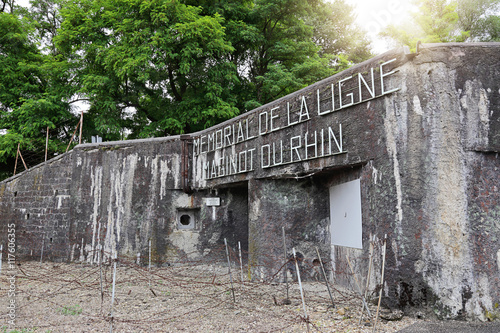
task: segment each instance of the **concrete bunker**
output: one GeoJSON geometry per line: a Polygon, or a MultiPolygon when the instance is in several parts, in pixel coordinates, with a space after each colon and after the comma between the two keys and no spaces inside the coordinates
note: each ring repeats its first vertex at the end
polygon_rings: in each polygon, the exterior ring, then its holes
{"type": "Polygon", "coordinates": [[[500,143],[500,44],[496,43],[424,45],[418,54],[409,54],[402,49],[390,51],[276,101],[201,132],[165,138],[78,145],[74,150],[0,183],[1,241],[5,242],[5,230],[9,224],[16,224],[18,254],[36,259],[43,243],[45,252],[54,261],[97,262],[100,253],[118,252],[124,256],[145,258],[151,241],[155,264],[161,265],[189,260],[217,260],[223,257],[224,238],[234,247],[240,242],[252,278],[263,279],[276,275],[282,265],[282,228],[287,232],[287,248],[296,248],[303,258],[300,264],[308,278],[314,278],[315,247],[319,248],[323,258],[331,259],[331,275],[337,283],[349,284],[348,269],[346,255],[359,262],[357,273],[365,277],[370,240],[379,243],[388,235],[386,282],[382,287],[386,304],[403,308],[426,308],[443,318],[485,318],[485,311],[493,312],[500,301],[499,225],[500,143]],[[343,203],[345,194],[353,196],[343,203]]]}

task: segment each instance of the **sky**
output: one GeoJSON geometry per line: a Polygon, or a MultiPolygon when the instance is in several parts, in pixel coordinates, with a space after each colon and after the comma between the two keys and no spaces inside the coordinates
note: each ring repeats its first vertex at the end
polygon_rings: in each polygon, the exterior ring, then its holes
{"type": "Polygon", "coordinates": [[[410,12],[415,9],[412,3],[413,0],[346,0],[346,2],[355,7],[355,12],[357,16],[356,22],[368,33],[368,37],[372,40],[372,50],[376,55],[393,48],[377,36],[378,33],[389,24],[394,24],[396,25],[409,18],[410,18],[410,12]]]}
{"type": "Polygon", "coordinates": [[[29,5],[29,0],[15,0],[15,4],[18,5],[24,6],[25,7],[29,5]]]}

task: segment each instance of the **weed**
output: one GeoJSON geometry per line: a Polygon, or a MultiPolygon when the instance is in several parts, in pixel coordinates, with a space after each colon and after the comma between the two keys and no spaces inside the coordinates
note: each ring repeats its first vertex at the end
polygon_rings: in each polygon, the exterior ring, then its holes
{"type": "MultiPolygon", "coordinates": [[[[20,330],[16,329],[12,330],[8,330],[7,326],[2,326],[1,329],[1,333],[33,333],[37,332],[38,328],[36,327],[29,329],[31,328],[24,328],[20,330]]],[[[50,331],[47,331],[47,333],[50,333],[50,331]]]]}
{"type": "Polygon", "coordinates": [[[500,314],[497,312],[485,310],[485,317],[486,317],[488,321],[495,321],[500,319],[500,314]]]}
{"type": "Polygon", "coordinates": [[[64,315],[80,315],[82,312],[83,311],[80,305],[75,305],[71,306],[63,306],[63,307],[59,309],[59,312],[64,315]]]}

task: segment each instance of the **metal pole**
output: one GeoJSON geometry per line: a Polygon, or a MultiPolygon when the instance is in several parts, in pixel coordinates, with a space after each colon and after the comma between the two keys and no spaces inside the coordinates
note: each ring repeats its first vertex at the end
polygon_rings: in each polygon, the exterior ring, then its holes
{"type": "Polygon", "coordinates": [[[226,254],[228,263],[228,272],[230,277],[231,287],[233,298],[233,302],[235,302],[235,294],[233,285],[233,281],[231,272],[231,268],[229,255],[227,241],[225,237],[224,240],[226,250],[226,254]]]}
{"type": "Polygon", "coordinates": [[[84,255],[84,238],[82,238],[82,244],[80,254],[80,260],[83,267],[84,255]]]}
{"type": "Polygon", "coordinates": [[[318,259],[320,263],[322,271],[326,286],[327,286],[328,291],[332,304],[333,308],[335,308],[335,305],[333,299],[328,282],[327,278],[322,261],[318,248],[317,247],[315,248],[318,256],[318,259]]]}
{"type": "Polygon", "coordinates": [[[241,278],[241,282],[243,282],[243,273],[242,260],[241,245],[239,240],[238,243],[239,254],[240,266],[240,270],[241,278]]]}
{"type": "Polygon", "coordinates": [[[42,263],[43,259],[44,243],[45,236],[42,240],[41,256],[40,261],[40,266],[42,263]]]}
{"type": "Polygon", "coordinates": [[[102,247],[100,243],[100,233],[101,225],[100,218],[98,224],[97,241],[97,249],[98,247],[97,256],[97,262],[100,266],[101,259],[102,260],[101,256],[102,252],[102,247]]]}
{"type": "MultiPolygon", "coordinates": [[[[101,312],[102,310],[103,301],[104,295],[103,287],[102,276],[102,261],[99,261],[99,266],[100,280],[101,298],[101,312]]],[[[103,248],[100,249],[101,257],[102,257],[103,248]]]]}
{"type": "Polygon", "coordinates": [[[286,285],[286,301],[290,300],[289,299],[289,288],[287,276],[287,268],[288,262],[287,257],[286,240],[285,233],[285,229],[283,226],[282,228],[283,241],[284,253],[284,262],[285,260],[284,269],[284,278],[286,285]]]}
{"type": "Polygon", "coordinates": [[[82,108],[81,114],[80,125],[79,140],[79,144],[81,144],[82,136],[83,120],[83,110],[82,108]]]}
{"type": "Polygon", "coordinates": [[[113,309],[115,294],[116,275],[117,256],[117,254],[115,253],[113,273],[112,292],[112,296],[110,314],[110,319],[111,317],[110,326],[110,333],[114,332],[113,331],[113,309]]]}
{"type": "Polygon", "coordinates": [[[373,328],[373,333],[374,331],[375,333],[378,320],[379,311],[381,302],[382,293],[383,289],[384,277],[385,266],[386,254],[387,234],[386,236],[385,234],[383,247],[382,251],[383,261],[382,265],[381,282],[380,286],[379,297],[376,314],[375,318],[375,322],[373,328]]]}
{"type": "MultiPolygon", "coordinates": [[[[371,272],[373,261],[374,239],[370,234],[370,238],[369,257],[369,266],[366,281],[364,296],[365,301],[367,298],[368,291],[371,274],[371,272]]],[[[357,324],[361,324],[364,312],[364,306],[362,305],[361,309],[361,313],[359,321],[359,323],[357,324]]]]}
{"type": "Polygon", "coordinates": [[[148,273],[148,282],[149,288],[151,285],[151,239],[149,239],[149,256],[148,273]]]}
{"type": "Polygon", "coordinates": [[[302,284],[301,283],[300,272],[296,256],[295,248],[293,248],[293,254],[296,267],[298,281],[299,283],[299,287],[302,301],[304,314],[305,315],[305,319],[307,326],[307,332],[309,332],[309,326],[308,315],[306,310],[304,297],[303,292],[302,284]]]}
{"type": "Polygon", "coordinates": [[[49,131],[49,127],[47,126],[46,140],[45,155],[45,161],[47,161],[47,155],[48,147],[49,131]]]}
{"type": "Polygon", "coordinates": [[[336,250],[335,245],[331,244],[331,254],[332,259],[330,262],[332,269],[332,277],[335,282],[336,279],[336,271],[337,273],[336,266],[336,250]]]}

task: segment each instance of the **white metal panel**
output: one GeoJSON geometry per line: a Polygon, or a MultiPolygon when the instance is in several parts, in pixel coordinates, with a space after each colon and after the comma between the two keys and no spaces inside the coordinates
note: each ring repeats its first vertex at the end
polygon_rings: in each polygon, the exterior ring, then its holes
{"type": "Polygon", "coordinates": [[[353,181],[330,187],[330,205],[331,235],[331,243],[335,245],[348,247],[362,249],[362,226],[361,203],[360,180],[358,179],[353,181]]]}

